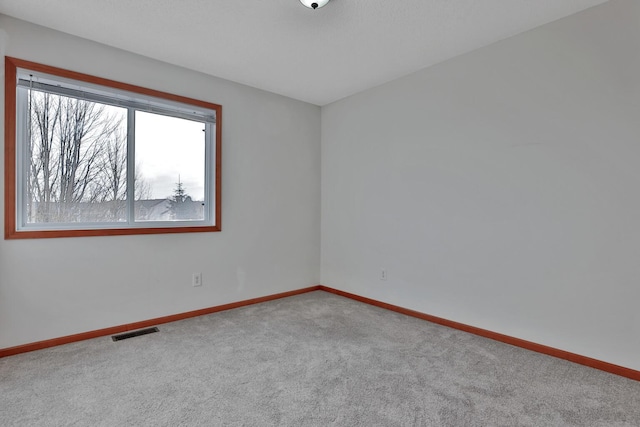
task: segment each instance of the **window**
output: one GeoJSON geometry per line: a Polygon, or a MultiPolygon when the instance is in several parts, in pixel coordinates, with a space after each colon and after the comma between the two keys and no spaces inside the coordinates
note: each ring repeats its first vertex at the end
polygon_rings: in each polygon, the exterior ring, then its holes
{"type": "Polygon", "coordinates": [[[214,104],[12,58],[5,57],[5,239],[219,231],[220,227],[220,192],[221,106],[214,104]]]}

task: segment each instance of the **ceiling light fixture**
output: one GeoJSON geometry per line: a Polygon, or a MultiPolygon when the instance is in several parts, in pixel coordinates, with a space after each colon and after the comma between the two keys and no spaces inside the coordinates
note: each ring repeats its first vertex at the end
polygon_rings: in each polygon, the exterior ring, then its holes
{"type": "Polygon", "coordinates": [[[326,5],[330,0],[300,0],[301,3],[305,6],[314,10],[322,7],[326,5]]]}

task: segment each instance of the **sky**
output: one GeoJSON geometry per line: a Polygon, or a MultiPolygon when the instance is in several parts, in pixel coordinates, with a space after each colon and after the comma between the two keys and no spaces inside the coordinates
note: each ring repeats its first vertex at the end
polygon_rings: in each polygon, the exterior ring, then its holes
{"type": "Polygon", "coordinates": [[[186,192],[194,200],[204,200],[205,166],[205,142],[204,123],[177,118],[137,111],[136,116],[135,155],[137,171],[149,185],[151,190],[151,198],[164,198],[172,196],[179,180],[186,192]]]}

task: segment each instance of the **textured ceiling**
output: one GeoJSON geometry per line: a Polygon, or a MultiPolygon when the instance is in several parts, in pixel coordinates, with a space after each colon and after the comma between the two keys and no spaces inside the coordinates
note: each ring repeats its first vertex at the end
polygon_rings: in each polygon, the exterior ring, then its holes
{"type": "Polygon", "coordinates": [[[325,104],[571,14],[607,0],[333,0],[325,7],[314,11],[295,0],[0,0],[0,13],[177,65],[319,105],[325,104]]]}

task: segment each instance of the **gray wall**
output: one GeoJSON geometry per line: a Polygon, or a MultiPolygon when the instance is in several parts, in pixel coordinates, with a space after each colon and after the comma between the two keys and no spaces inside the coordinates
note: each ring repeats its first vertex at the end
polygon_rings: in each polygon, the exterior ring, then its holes
{"type": "Polygon", "coordinates": [[[640,166],[640,1],[616,0],[323,107],[322,112],[322,284],[394,304],[640,370],[640,166]],[[388,280],[378,280],[381,268],[388,269],[388,280]]]}
{"type": "Polygon", "coordinates": [[[6,17],[0,17],[0,55],[7,55],[221,104],[223,108],[222,232],[189,234],[0,241],[0,348],[173,314],[315,285],[319,282],[320,182],[320,108],[314,106],[152,60],[6,17]],[[191,287],[192,272],[203,272],[203,287],[191,287]]]}

